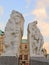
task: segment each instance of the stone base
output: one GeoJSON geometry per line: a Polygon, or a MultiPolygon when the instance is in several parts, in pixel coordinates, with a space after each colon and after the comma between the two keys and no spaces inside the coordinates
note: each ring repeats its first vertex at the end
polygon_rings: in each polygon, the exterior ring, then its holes
{"type": "Polygon", "coordinates": [[[30,61],[30,65],[49,65],[49,60],[43,57],[31,57],[30,61]]]}
{"type": "Polygon", "coordinates": [[[18,65],[18,59],[14,56],[1,56],[0,59],[0,65],[18,65]]]}
{"type": "MultiPolygon", "coordinates": [[[[0,65],[18,65],[18,59],[14,56],[1,56],[0,59],[0,65]]],[[[45,58],[41,57],[31,57],[30,60],[30,65],[49,65],[49,60],[45,58]]]]}

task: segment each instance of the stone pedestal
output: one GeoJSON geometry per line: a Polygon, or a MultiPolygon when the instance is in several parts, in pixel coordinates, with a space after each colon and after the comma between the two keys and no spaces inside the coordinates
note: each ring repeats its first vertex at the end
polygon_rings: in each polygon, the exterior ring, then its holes
{"type": "Polygon", "coordinates": [[[18,58],[17,58],[14,56],[1,56],[0,59],[0,65],[18,65],[18,58]]]}
{"type": "MultiPolygon", "coordinates": [[[[0,65],[18,65],[19,63],[18,62],[18,58],[17,58],[14,56],[1,56],[0,59],[0,65]]],[[[49,65],[49,60],[45,58],[41,57],[31,57],[30,60],[30,65],[49,65]]]]}
{"type": "Polygon", "coordinates": [[[49,60],[43,57],[31,57],[30,60],[30,65],[49,65],[49,60]]]}

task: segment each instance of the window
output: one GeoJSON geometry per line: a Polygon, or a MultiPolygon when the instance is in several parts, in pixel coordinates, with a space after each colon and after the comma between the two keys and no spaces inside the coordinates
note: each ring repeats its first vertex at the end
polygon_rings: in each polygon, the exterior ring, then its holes
{"type": "Polygon", "coordinates": [[[24,55],[24,60],[28,60],[28,55],[24,55]]]}
{"type": "Polygon", "coordinates": [[[27,62],[25,65],[29,65],[27,62]]]}
{"type": "Polygon", "coordinates": [[[25,49],[27,49],[27,45],[25,45],[25,49]]]}
{"type": "Polygon", "coordinates": [[[20,54],[19,59],[22,60],[22,55],[21,56],[20,54]]]}
{"type": "Polygon", "coordinates": [[[22,65],[22,63],[18,64],[21,65],[22,65]]]}
{"type": "Polygon", "coordinates": [[[25,64],[25,61],[22,61],[23,64],[25,64]]]}

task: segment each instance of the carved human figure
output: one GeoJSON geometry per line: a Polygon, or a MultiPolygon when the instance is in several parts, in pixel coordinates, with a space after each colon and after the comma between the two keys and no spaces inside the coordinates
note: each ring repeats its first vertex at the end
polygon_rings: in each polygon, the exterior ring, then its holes
{"type": "Polygon", "coordinates": [[[30,54],[31,54],[34,55],[32,54],[38,55],[42,54],[41,50],[44,42],[43,39],[43,37],[38,27],[37,26],[37,21],[33,21],[35,22],[29,23],[28,28],[29,33],[28,34],[30,47],[30,54]]]}
{"type": "Polygon", "coordinates": [[[15,55],[19,56],[19,48],[23,34],[23,30],[24,26],[23,28],[24,23],[24,19],[21,13],[17,12],[18,11],[13,10],[10,16],[10,18],[7,23],[5,29],[5,40],[4,40],[6,48],[5,49],[5,53],[1,54],[4,56],[17,56],[15,55]]]}

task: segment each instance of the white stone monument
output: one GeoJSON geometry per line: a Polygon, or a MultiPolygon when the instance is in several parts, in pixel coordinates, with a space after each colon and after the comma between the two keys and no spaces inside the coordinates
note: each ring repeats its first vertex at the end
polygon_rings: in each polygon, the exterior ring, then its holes
{"type": "Polygon", "coordinates": [[[13,10],[10,16],[10,18],[7,23],[5,29],[5,39],[4,40],[6,49],[5,47],[4,51],[6,51],[1,55],[4,56],[19,56],[19,49],[22,38],[23,34],[24,24],[24,18],[21,13],[17,12],[18,11],[13,10]]]}
{"type": "Polygon", "coordinates": [[[33,56],[43,56],[41,49],[42,50],[43,43],[44,45],[43,37],[38,27],[37,26],[37,21],[33,21],[35,22],[29,23],[28,27],[27,31],[28,29],[28,42],[30,46],[30,54],[31,58],[33,56]]]}

